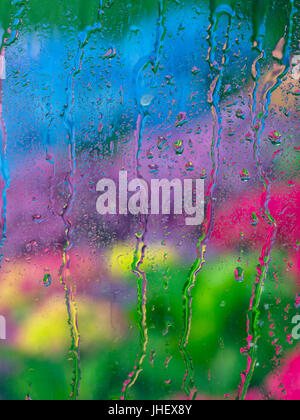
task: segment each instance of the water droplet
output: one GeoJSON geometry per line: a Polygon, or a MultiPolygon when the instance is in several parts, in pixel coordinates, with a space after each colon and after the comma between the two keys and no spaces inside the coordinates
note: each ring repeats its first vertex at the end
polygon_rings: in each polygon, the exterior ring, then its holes
{"type": "Polygon", "coordinates": [[[232,137],[235,135],[235,130],[233,128],[229,128],[229,136],[232,137]]]}
{"type": "Polygon", "coordinates": [[[185,166],[186,170],[188,171],[192,171],[194,170],[194,166],[192,162],[190,161],[188,161],[185,166]]]}
{"type": "Polygon", "coordinates": [[[177,117],[177,120],[175,124],[176,127],[182,127],[183,125],[187,123],[187,121],[188,121],[186,112],[180,112],[177,117]]]}
{"type": "Polygon", "coordinates": [[[253,226],[257,226],[258,222],[258,218],[255,212],[252,213],[251,221],[251,225],[253,226]]]}
{"type": "Polygon", "coordinates": [[[150,173],[153,174],[157,174],[159,170],[159,169],[158,165],[154,164],[150,165],[149,164],[150,173]]]}
{"type": "Polygon", "coordinates": [[[241,267],[237,267],[234,272],[235,278],[237,282],[243,282],[244,280],[244,271],[241,267]]]}
{"type": "Polygon", "coordinates": [[[200,179],[204,179],[203,180],[207,178],[207,174],[205,169],[203,169],[200,175],[200,179]]]}
{"type": "Polygon", "coordinates": [[[253,142],[252,136],[250,132],[248,132],[247,134],[246,132],[245,139],[245,140],[249,142],[253,142]]]}
{"type": "Polygon", "coordinates": [[[148,160],[153,159],[154,156],[152,151],[150,150],[148,150],[146,154],[147,155],[147,159],[150,159],[148,160]]]}
{"type": "Polygon", "coordinates": [[[51,286],[52,282],[52,278],[50,274],[48,273],[46,274],[45,275],[43,281],[44,285],[46,288],[50,286],[51,286]]]}
{"type": "Polygon", "coordinates": [[[133,26],[129,26],[131,27],[129,28],[131,32],[137,35],[140,31],[140,28],[134,25],[131,25],[133,26]]]}
{"type": "Polygon", "coordinates": [[[35,249],[38,245],[36,241],[32,240],[33,241],[28,241],[30,242],[26,243],[25,248],[26,252],[30,253],[34,251],[34,247],[35,249]]]}
{"type": "Polygon", "coordinates": [[[245,120],[246,117],[245,116],[244,112],[240,109],[239,108],[236,112],[236,117],[240,119],[245,120]]]}
{"type": "Polygon", "coordinates": [[[244,182],[245,182],[249,181],[250,177],[249,171],[247,169],[243,169],[240,173],[241,180],[244,182]]]}
{"type": "Polygon", "coordinates": [[[143,95],[140,101],[141,105],[144,107],[145,107],[149,106],[152,102],[154,98],[155,97],[151,94],[146,94],[144,95],[143,95]]]}
{"type": "Polygon", "coordinates": [[[174,151],[175,151],[177,155],[179,155],[183,154],[184,150],[184,144],[182,140],[180,140],[176,141],[173,145],[174,151]]]}
{"type": "Polygon", "coordinates": [[[47,154],[46,157],[46,161],[50,162],[53,161],[53,158],[51,154],[47,154]]]}
{"type": "Polygon", "coordinates": [[[275,130],[270,133],[268,137],[272,144],[277,145],[281,143],[281,139],[282,135],[277,131],[275,130]]]}
{"type": "Polygon", "coordinates": [[[224,89],[224,94],[229,93],[232,91],[232,86],[229,84],[227,84],[224,89]]]}
{"type": "Polygon", "coordinates": [[[168,142],[166,138],[162,137],[159,137],[157,141],[157,147],[159,150],[164,151],[166,150],[168,146],[168,142]]]}
{"type": "Polygon", "coordinates": [[[195,66],[194,66],[191,71],[194,76],[196,76],[200,71],[200,69],[195,66]]]}
{"type": "Polygon", "coordinates": [[[101,57],[104,59],[110,59],[115,57],[117,53],[116,54],[116,50],[115,48],[111,48],[101,57]]]}
{"type": "Polygon", "coordinates": [[[42,216],[40,214],[36,214],[32,216],[32,220],[35,222],[40,223],[42,218],[42,216]]]}
{"type": "Polygon", "coordinates": [[[168,75],[165,77],[168,85],[174,85],[175,83],[173,77],[174,76],[168,75]]]}

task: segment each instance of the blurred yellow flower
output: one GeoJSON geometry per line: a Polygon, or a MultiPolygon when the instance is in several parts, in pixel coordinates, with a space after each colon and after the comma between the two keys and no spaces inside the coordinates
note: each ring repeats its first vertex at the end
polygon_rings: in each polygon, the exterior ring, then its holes
{"type": "MultiPolygon", "coordinates": [[[[63,294],[53,296],[43,304],[34,312],[19,326],[19,330],[16,341],[16,345],[18,349],[27,353],[42,356],[55,356],[62,352],[68,353],[71,343],[70,329],[67,322],[68,318],[67,310],[63,294]]],[[[90,351],[95,347],[120,339],[124,330],[123,316],[122,316],[119,308],[108,301],[94,301],[90,299],[81,298],[75,302],[78,308],[78,322],[81,339],[80,346],[82,350],[90,351]]]]}
{"type": "MultiPolygon", "coordinates": [[[[127,243],[120,243],[116,244],[110,252],[109,258],[111,270],[111,275],[115,277],[127,275],[131,273],[133,260],[136,247],[136,243],[129,242],[127,243]]],[[[177,259],[175,250],[169,247],[162,246],[161,244],[151,244],[151,248],[147,246],[145,253],[145,257],[143,263],[144,264],[140,267],[144,270],[151,270],[155,269],[164,265],[173,264],[177,259]]]]}

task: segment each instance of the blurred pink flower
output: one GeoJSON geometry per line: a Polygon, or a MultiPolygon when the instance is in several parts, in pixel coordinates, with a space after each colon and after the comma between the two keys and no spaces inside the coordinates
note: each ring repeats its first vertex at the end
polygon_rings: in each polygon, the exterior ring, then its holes
{"type": "MultiPolygon", "coordinates": [[[[220,247],[229,249],[233,246],[239,244],[242,237],[249,248],[254,249],[262,245],[265,241],[267,233],[269,227],[268,223],[264,218],[264,214],[262,210],[263,200],[263,191],[252,191],[234,200],[227,200],[226,204],[217,210],[216,219],[213,235],[214,242],[220,247]]],[[[272,188],[269,206],[271,214],[277,222],[278,228],[276,243],[287,248],[289,252],[295,250],[298,241],[300,237],[300,223],[298,215],[298,210],[300,206],[300,184],[296,183],[292,188],[282,184],[276,187],[272,188]]]]}
{"type": "Polygon", "coordinates": [[[281,400],[300,400],[300,352],[297,351],[287,357],[281,368],[279,376],[276,376],[272,373],[267,380],[267,388],[273,396],[271,397],[281,400]]]}
{"type": "Polygon", "coordinates": [[[248,391],[246,398],[247,401],[259,401],[264,400],[266,399],[264,395],[260,390],[256,388],[253,388],[248,391]]]}

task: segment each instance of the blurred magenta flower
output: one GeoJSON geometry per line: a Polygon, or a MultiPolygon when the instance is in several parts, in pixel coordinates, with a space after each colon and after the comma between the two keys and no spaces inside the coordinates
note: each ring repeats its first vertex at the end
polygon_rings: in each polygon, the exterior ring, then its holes
{"type": "Polygon", "coordinates": [[[300,400],[300,354],[298,350],[288,356],[282,364],[279,374],[275,376],[274,373],[271,373],[267,380],[267,388],[271,394],[273,398],[280,400],[300,400]]]}
{"type": "MultiPolygon", "coordinates": [[[[218,246],[225,250],[239,244],[242,239],[250,249],[256,249],[264,243],[268,227],[268,222],[264,219],[263,204],[263,195],[262,191],[251,191],[246,195],[230,201],[228,199],[225,205],[217,210],[215,227],[213,233],[213,239],[218,246]]],[[[294,253],[300,237],[300,223],[298,215],[298,211],[300,204],[300,185],[297,181],[292,189],[284,184],[272,188],[269,206],[270,212],[277,222],[278,228],[276,243],[284,247],[290,252],[294,253]]]]}

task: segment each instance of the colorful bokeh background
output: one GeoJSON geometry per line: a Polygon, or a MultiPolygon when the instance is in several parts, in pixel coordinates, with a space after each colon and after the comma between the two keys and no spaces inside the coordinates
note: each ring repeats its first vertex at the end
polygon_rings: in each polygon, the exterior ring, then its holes
{"type": "Polygon", "coordinates": [[[0,340],[0,399],[35,400],[102,399],[300,399],[300,346],[292,334],[294,317],[299,314],[300,181],[299,172],[299,33],[299,1],[287,0],[185,0],[0,0],[1,59],[0,64],[1,187],[0,314],[6,318],[7,340],[0,340]],[[126,170],[130,178],[205,179],[205,222],[199,227],[186,226],[183,216],[100,216],[96,210],[96,183],[102,178],[118,179],[119,170],[126,170]]]}

